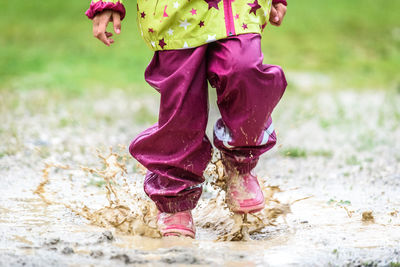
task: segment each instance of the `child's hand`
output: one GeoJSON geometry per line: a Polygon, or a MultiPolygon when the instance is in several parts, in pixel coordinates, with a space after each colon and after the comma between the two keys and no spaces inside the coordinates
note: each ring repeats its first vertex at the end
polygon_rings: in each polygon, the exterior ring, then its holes
{"type": "Polygon", "coordinates": [[[269,20],[272,25],[276,26],[280,26],[286,13],[287,8],[284,4],[280,3],[276,3],[278,4],[273,4],[271,7],[270,16],[269,20]]]}
{"type": "Polygon", "coordinates": [[[113,34],[109,32],[106,31],[107,26],[110,21],[112,21],[113,22],[114,30],[116,34],[120,34],[121,30],[121,26],[120,13],[115,11],[109,10],[104,10],[104,11],[96,15],[93,19],[93,35],[101,41],[106,45],[109,46],[113,43],[114,43],[114,40],[110,38],[113,34]]]}

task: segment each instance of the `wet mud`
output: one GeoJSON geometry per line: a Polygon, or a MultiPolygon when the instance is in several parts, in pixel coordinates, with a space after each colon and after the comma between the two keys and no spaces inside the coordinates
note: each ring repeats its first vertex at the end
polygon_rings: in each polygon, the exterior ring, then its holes
{"type": "MultiPolygon", "coordinates": [[[[155,224],[156,208],[142,190],[144,171],[127,153],[126,148],[122,146],[146,126],[132,121],[132,114],[138,114],[144,107],[157,105],[153,97],[135,102],[134,97],[118,92],[107,97],[64,101],[60,103],[44,104],[42,97],[48,97],[40,93],[6,96],[11,101],[18,99],[19,104],[0,106],[0,117],[3,124],[0,137],[8,142],[0,143],[0,179],[0,266],[138,265],[143,266],[165,265],[290,266],[346,265],[351,266],[388,266],[400,263],[400,140],[398,96],[379,93],[358,93],[348,92],[301,97],[288,95],[275,114],[279,143],[255,168],[268,203],[263,211],[246,217],[231,213],[225,204],[224,171],[217,151],[205,172],[206,181],[202,198],[193,213],[197,229],[196,239],[170,237],[161,239],[155,224]],[[108,119],[111,111],[115,120],[108,119]]],[[[218,114],[211,109],[211,122],[218,114]]]]}
{"type": "MultiPolygon", "coordinates": [[[[113,152],[112,148],[105,154],[97,152],[101,168],[95,168],[83,166],[77,167],[65,166],[54,164],[46,164],[42,172],[42,180],[34,191],[43,201],[47,205],[61,205],[89,221],[93,225],[106,228],[112,228],[121,234],[137,235],[154,238],[162,238],[156,226],[157,209],[153,202],[143,194],[142,185],[146,171],[144,167],[139,164],[135,165],[140,176],[135,178],[140,180],[133,183],[128,176],[126,162],[129,156],[125,154],[126,148],[120,144],[120,152],[113,152]],[[88,179],[88,183],[95,177],[100,178],[97,182],[104,185],[105,197],[107,201],[107,205],[98,209],[94,208],[89,198],[79,202],[72,201],[57,195],[58,189],[48,189],[46,185],[59,183],[56,178],[52,179],[49,174],[57,172],[72,178],[73,173],[80,173],[79,169],[87,174],[84,178],[88,179]]],[[[208,190],[209,197],[201,199],[198,207],[195,211],[195,215],[198,219],[197,227],[210,229],[216,233],[218,241],[251,241],[251,235],[260,231],[266,227],[273,225],[277,218],[281,216],[285,217],[290,211],[290,203],[282,204],[278,199],[274,198],[274,194],[281,191],[278,186],[263,186],[267,206],[264,210],[255,214],[236,214],[229,210],[225,202],[227,176],[221,161],[220,153],[216,150],[210,163],[205,172],[207,179],[205,186],[208,190]],[[214,216],[209,216],[211,211],[215,212],[214,216]]],[[[72,184],[63,184],[62,186],[74,187],[72,184]]],[[[265,183],[260,179],[261,184],[265,183]]]]}

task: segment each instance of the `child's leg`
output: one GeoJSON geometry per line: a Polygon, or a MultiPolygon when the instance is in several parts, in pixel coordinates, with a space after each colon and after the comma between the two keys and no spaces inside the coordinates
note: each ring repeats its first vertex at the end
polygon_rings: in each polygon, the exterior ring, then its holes
{"type": "Polygon", "coordinates": [[[262,64],[263,58],[260,41],[261,37],[257,34],[245,34],[218,41],[210,48],[208,56],[208,75],[211,85],[217,89],[218,103],[222,118],[217,121],[214,130],[214,144],[223,152],[224,158],[234,165],[239,172],[245,173],[254,168],[260,155],[274,146],[276,142],[276,136],[272,125],[271,114],[283,94],[287,84],[282,69],[278,66],[262,64]]]}
{"type": "Polygon", "coordinates": [[[130,153],[149,170],[145,180],[144,190],[156,204],[160,211],[171,213],[187,210],[195,207],[201,194],[201,189],[200,185],[203,181],[202,174],[211,156],[211,145],[205,134],[208,115],[208,98],[206,74],[206,62],[205,58],[207,47],[202,46],[194,49],[163,51],[156,52],[145,73],[146,81],[161,93],[161,99],[158,123],[141,133],[130,145],[130,153]]]}

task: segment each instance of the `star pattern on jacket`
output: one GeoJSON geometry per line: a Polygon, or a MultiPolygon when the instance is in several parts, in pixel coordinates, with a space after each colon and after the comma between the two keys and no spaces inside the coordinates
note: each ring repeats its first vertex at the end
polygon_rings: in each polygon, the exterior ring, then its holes
{"type": "Polygon", "coordinates": [[[165,47],[167,45],[164,40],[164,39],[163,37],[160,41],[159,39],[159,43],[158,43],[161,48],[164,49],[164,45],[165,47]]]}
{"type": "Polygon", "coordinates": [[[208,44],[208,42],[212,42],[216,40],[216,34],[212,35],[208,35],[208,37],[206,41],[208,44]]]}
{"type": "Polygon", "coordinates": [[[192,9],[190,12],[192,15],[197,15],[197,10],[193,8],[192,9]]]}
{"type": "Polygon", "coordinates": [[[184,21],[180,21],[180,23],[179,27],[183,27],[186,31],[188,29],[186,28],[192,24],[190,23],[188,23],[186,18],[184,21]]]}
{"type": "Polygon", "coordinates": [[[254,2],[252,3],[248,3],[248,4],[251,8],[249,12],[249,14],[254,13],[254,15],[256,15],[256,11],[260,8],[261,8],[261,7],[258,2],[258,0],[254,0],[254,2]]]}
{"type": "Polygon", "coordinates": [[[207,2],[209,11],[211,8],[215,8],[215,9],[219,10],[219,9],[218,5],[221,0],[205,0],[203,1],[207,2]]]}
{"type": "Polygon", "coordinates": [[[263,23],[265,24],[260,25],[262,32],[264,30],[267,24],[267,22],[263,23]]]}

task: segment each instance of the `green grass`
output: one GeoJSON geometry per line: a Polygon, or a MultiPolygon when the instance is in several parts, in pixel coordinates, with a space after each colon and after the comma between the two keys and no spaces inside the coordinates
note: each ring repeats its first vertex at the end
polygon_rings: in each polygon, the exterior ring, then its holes
{"type": "MultiPolygon", "coordinates": [[[[103,45],[91,35],[91,22],[83,15],[90,1],[75,0],[65,1],[21,1],[4,1],[0,18],[0,27],[2,36],[0,40],[0,89],[19,90],[45,89],[65,93],[77,94],[94,89],[110,90],[114,88],[122,88],[136,93],[153,92],[144,82],[143,72],[153,54],[145,45],[137,31],[135,14],[137,2],[126,0],[127,16],[123,23],[122,35],[115,38],[116,42],[111,49],[103,45]]],[[[285,70],[322,73],[332,76],[334,83],[332,87],[345,88],[351,87],[370,88],[400,88],[398,71],[400,67],[400,24],[397,10],[400,10],[400,1],[352,0],[323,1],[317,0],[305,0],[303,1],[289,1],[288,12],[283,26],[279,28],[267,28],[263,41],[266,62],[283,66],[285,70]]]]}
{"type": "Polygon", "coordinates": [[[336,85],[341,88],[349,87],[386,88],[400,88],[400,79],[398,73],[400,66],[400,21],[396,10],[400,10],[400,1],[392,1],[358,0],[352,1],[340,0],[332,1],[306,0],[308,1],[289,1],[288,11],[284,26],[270,30],[265,39],[270,36],[271,41],[264,41],[264,48],[272,63],[282,65],[287,69],[309,71],[325,73],[333,76],[336,85]],[[267,51],[272,51],[269,55],[267,51]]]}
{"type": "Polygon", "coordinates": [[[151,57],[152,52],[145,47],[144,43],[140,40],[135,22],[135,1],[127,1],[127,9],[130,10],[123,26],[123,34],[115,38],[116,42],[111,49],[103,45],[92,36],[91,21],[86,18],[84,12],[90,1],[79,1],[75,0],[62,2],[46,1],[39,1],[35,2],[22,0],[17,2],[13,1],[7,1],[1,5],[3,10],[0,20],[2,35],[0,42],[0,88],[25,90],[38,89],[47,89],[72,93],[79,93],[85,90],[122,88],[140,93],[145,85],[143,75],[144,69],[151,57]]]}
{"type": "Polygon", "coordinates": [[[347,200],[339,200],[339,201],[333,198],[332,198],[328,200],[327,203],[329,205],[336,204],[334,205],[341,206],[349,206],[351,205],[351,201],[347,200]]]}
{"type": "Polygon", "coordinates": [[[331,158],[333,157],[333,152],[329,150],[324,150],[320,149],[322,150],[315,150],[310,152],[309,154],[312,156],[320,157],[331,158]]]}
{"type": "Polygon", "coordinates": [[[346,158],[346,164],[349,165],[360,165],[361,163],[359,159],[354,155],[349,156],[351,157],[346,158]]]}
{"type": "Polygon", "coordinates": [[[281,151],[281,154],[286,157],[299,158],[303,158],[307,157],[307,151],[301,148],[293,147],[289,148],[286,148],[281,151]]]}
{"type": "Polygon", "coordinates": [[[319,157],[332,158],[333,156],[333,152],[329,150],[325,150],[321,149],[317,150],[312,150],[308,151],[302,148],[296,147],[287,147],[289,148],[285,148],[280,151],[281,155],[285,157],[298,158],[305,158],[308,156],[315,157],[319,157]]]}
{"type": "Polygon", "coordinates": [[[309,156],[312,157],[317,157],[332,158],[333,156],[333,152],[329,150],[320,149],[314,150],[310,150],[308,151],[302,148],[298,147],[287,147],[280,150],[280,154],[285,157],[292,158],[305,158],[309,156]]]}

